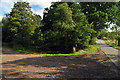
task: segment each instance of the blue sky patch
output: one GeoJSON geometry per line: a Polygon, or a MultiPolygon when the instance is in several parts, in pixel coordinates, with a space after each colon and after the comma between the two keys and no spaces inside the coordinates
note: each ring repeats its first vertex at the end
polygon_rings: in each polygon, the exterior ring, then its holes
{"type": "Polygon", "coordinates": [[[4,15],[9,13],[9,12],[5,10],[1,9],[0,8],[1,13],[0,11],[0,16],[6,16],[4,15]]]}
{"type": "Polygon", "coordinates": [[[44,9],[38,5],[31,5],[31,6],[34,11],[38,11],[42,9],[44,9]]]}

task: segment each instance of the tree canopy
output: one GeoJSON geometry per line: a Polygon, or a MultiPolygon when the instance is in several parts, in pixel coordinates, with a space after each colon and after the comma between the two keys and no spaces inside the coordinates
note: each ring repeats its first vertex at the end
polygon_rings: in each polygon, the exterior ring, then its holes
{"type": "MultiPolygon", "coordinates": [[[[2,19],[2,23],[3,33],[4,34],[3,39],[4,42],[11,42],[13,46],[14,45],[21,45],[25,47],[30,47],[32,46],[39,51],[42,50],[47,51],[60,52],[65,53],[69,53],[73,52],[73,48],[75,48],[77,50],[86,48],[91,44],[95,43],[95,37],[96,37],[102,32],[104,32],[105,35],[105,31],[100,31],[103,29],[107,26],[106,23],[106,22],[110,22],[115,23],[119,26],[120,17],[119,15],[120,11],[119,7],[120,8],[118,3],[106,3],[108,2],[100,3],[79,3],[79,4],[71,2],[67,3],[63,2],[53,2],[49,8],[45,8],[44,11],[43,16],[43,20],[40,15],[34,14],[31,10],[31,8],[28,2],[19,1],[15,3],[10,13],[6,15],[7,16],[2,19]]],[[[101,34],[100,37],[102,37],[101,34]]]]}
{"type": "Polygon", "coordinates": [[[109,20],[113,19],[110,17],[113,17],[109,15],[110,8],[116,4],[117,3],[109,2],[99,2],[101,3],[96,2],[92,3],[90,2],[84,3],[80,2],[81,8],[83,13],[86,15],[89,22],[89,23],[93,23],[94,27],[93,25],[93,29],[96,31],[100,31],[100,30],[105,28],[106,27],[108,26],[104,23],[111,21],[109,20]]]}
{"type": "Polygon", "coordinates": [[[30,3],[20,1],[20,2],[15,3],[13,7],[11,12],[10,13],[9,15],[8,13],[6,18],[3,18],[3,25],[4,23],[3,29],[3,33],[5,33],[5,36],[2,38],[6,41],[15,41],[19,44],[24,44],[24,45],[26,44],[27,45],[31,43],[31,40],[30,39],[36,28],[40,27],[41,23],[40,24],[41,18],[39,15],[34,15],[32,11],[31,12],[31,8],[29,4],[30,3]],[[6,34],[6,29],[8,31],[7,33],[9,34],[6,34]]]}

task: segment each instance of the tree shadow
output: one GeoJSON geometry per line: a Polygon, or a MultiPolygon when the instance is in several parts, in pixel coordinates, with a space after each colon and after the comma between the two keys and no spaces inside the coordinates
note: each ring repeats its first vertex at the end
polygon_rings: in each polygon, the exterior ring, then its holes
{"type": "Polygon", "coordinates": [[[14,51],[9,49],[6,50],[2,50],[2,54],[7,54],[11,55],[15,54],[19,55],[20,54],[29,54],[27,53],[14,51]]]}
{"type": "Polygon", "coordinates": [[[4,63],[1,64],[3,64],[3,68],[6,68],[3,71],[4,76],[9,77],[26,78],[31,78],[29,77],[38,78],[118,78],[119,76],[118,70],[115,68],[113,63],[109,62],[109,59],[107,57],[95,58],[101,56],[98,54],[92,54],[89,56],[85,55],[71,56],[48,56],[38,57],[26,58],[13,61],[9,61],[4,63]],[[101,60],[103,61],[98,61],[101,60]],[[14,68],[13,66],[14,64],[14,68]]]}

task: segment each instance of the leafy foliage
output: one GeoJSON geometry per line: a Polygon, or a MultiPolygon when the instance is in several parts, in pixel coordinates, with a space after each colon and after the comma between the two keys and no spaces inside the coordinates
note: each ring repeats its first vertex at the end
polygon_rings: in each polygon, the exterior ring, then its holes
{"type": "Polygon", "coordinates": [[[68,45],[71,38],[71,36],[70,38],[71,34],[69,34],[74,28],[74,21],[72,19],[72,12],[70,8],[69,8],[67,3],[61,3],[63,4],[59,3],[53,3],[50,8],[50,10],[46,9],[48,10],[47,13],[44,13],[44,16],[43,20],[45,24],[44,29],[48,29],[45,31],[45,35],[47,39],[46,39],[49,43],[49,41],[52,42],[53,45],[50,46],[56,46],[57,50],[61,49],[59,50],[64,49],[66,53],[67,49],[68,51],[68,45]]]}
{"type": "Polygon", "coordinates": [[[103,37],[108,37],[108,33],[109,34],[106,29],[102,29],[98,38],[101,39],[105,38],[103,37]]]}
{"type": "MultiPolygon", "coordinates": [[[[44,9],[44,15],[42,20],[40,15],[33,14],[29,5],[29,3],[20,1],[16,3],[15,2],[14,6],[9,14],[7,14],[5,18],[4,17],[2,21],[3,35],[4,33],[3,40],[5,42],[10,42],[15,45],[21,45],[25,47],[33,47],[38,51],[50,51],[55,52],[70,53],[74,51],[78,51],[79,49],[83,49],[89,47],[89,44],[91,44],[95,43],[96,39],[97,36],[100,35],[102,37],[101,35],[105,35],[103,36],[107,35],[104,32],[106,31],[100,31],[106,27],[106,22],[111,20],[111,21],[115,19],[118,21],[116,21],[117,25],[119,21],[119,16],[115,18],[111,17],[113,16],[112,12],[114,11],[111,11],[111,14],[109,9],[114,10],[114,3],[82,3],[78,4],[74,3],[56,2],[52,3],[50,7],[44,9]]],[[[117,11],[119,10],[117,9],[116,9],[117,11]]]]}
{"type": "MultiPolygon", "coordinates": [[[[53,37],[54,35],[54,40],[52,38],[51,42],[53,40],[53,42],[57,45],[59,45],[59,48],[66,50],[63,52],[69,52],[73,51],[73,47],[77,48],[75,49],[77,50],[82,49],[88,47],[90,39],[91,34],[95,31],[92,28],[92,24],[89,24],[87,20],[85,15],[80,11],[80,5],[79,5],[75,3],[72,4],[68,3],[69,4],[65,3],[53,3],[50,8],[51,9],[46,8],[45,11],[43,20],[45,24],[45,28],[51,33],[48,33],[48,36],[50,37],[51,36],[53,37]],[[59,43],[61,44],[58,44],[59,43]]],[[[50,38],[47,39],[51,40],[50,39],[50,38]]],[[[59,50],[58,48],[57,50],[59,50]]]]}
{"type": "Polygon", "coordinates": [[[90,25],[86,18],[86,14],[85,16],[81,11],[81,6],[78,4],[74,3],[69,7],[71,7],[73,14],[73,19],[76,25],[74,29],[75,31],[73,34],[74,38],[73,36],[74,40],[73,38],[74,42],[74,46],[78,49],[77,50],[88,47],[89,43],[89,42],[91,38],[91,36],[90,38],[91,34],[95,32],[92,28],[93,27],[92,22],[90,25]]]}
{"type": "Polygon", "coordinates": [[[31,39],[35,30],[35,29],[40,27],[40,23],[41,17],[37,15],[33,15],[32,11],[31,10],[31,6],[30,8],[29,3],[20,1],[20,2],[15,3],[13,8],[12,9],[12,10],[3,21],[4,26],[3,27],[3,34],[5,34],[5,37],[3,37],[3,41],[12,41],[16,43],[14,44],[20,44],[24,46],[27,46],[32,44],[32,39],[31,39]],[[5,32],[8,31],[7,33],[5,32]]]}
{"type": "MultiPolygon", "coordinates": [[[[102,30],[100,29],[104,29],[104,28],[108,26],[105,24],[105,23],[112,20],[112,19],[109,12],[110,12],[110,8],[117,3],[106,2],[102,3],[104,2],[96,3],[98,2],[90,3],[91,2],[83,3],[81,1],[80,5],[81,5],[82,12],[86,15],[89,22],[89,23],[93,23],[94,26],[93,27],[94,30],[98,32],[102,30]]],[[[99,36],[97,33],[95,36],[99,36]]]]}

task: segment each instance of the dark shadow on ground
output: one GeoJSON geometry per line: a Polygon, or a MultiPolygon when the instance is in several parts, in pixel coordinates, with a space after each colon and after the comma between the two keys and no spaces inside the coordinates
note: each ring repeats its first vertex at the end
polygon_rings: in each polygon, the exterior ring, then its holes
{"type": "Polygon", "coordinates": [[[30,78],[32,76],[34,78],[42,77],[44,78],[48,78],[52,76],[56,77],[57,78],[115,78],[119,77],[118,70],[116,70],[116,67],[113,67],[113,63],[109,62],[104,62],[108,60],[110,60],[106,57],[100,57],[102,58],[99,59],[95,57],[99,57],[99,54],[92,54],[89,56],[93,57],[91,58],[88,56],[89,57],[85,57],[88,55],[70,56],[52,56],[36,57],[28,58],[12,61],[7,62],[3,63],[3,68],[11,68],[7,70],[3,70],[3,72],[4,76],[11,77],[26,78],[30,78]],[[99,62],[100,59],[102,60],[103,61],[99,62]],[[23,68],[27,68],[27,72],[25,69],[23,68]]]}
{"type": "Polygon", "coordinates": [[[2,50],[2,54],[10,54],[8,55],[13,54],[11,55],[16,54],[18,54],[16,55],[21,54],[29,54],[27,53],[14,51],[10,49],[7,49],[7,52],[6,50],[2,50]]]}

